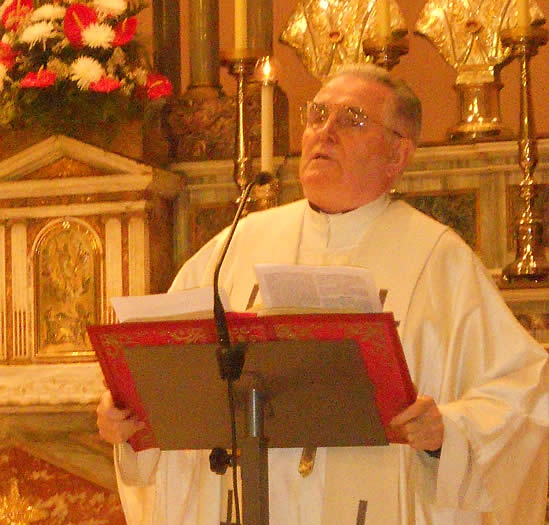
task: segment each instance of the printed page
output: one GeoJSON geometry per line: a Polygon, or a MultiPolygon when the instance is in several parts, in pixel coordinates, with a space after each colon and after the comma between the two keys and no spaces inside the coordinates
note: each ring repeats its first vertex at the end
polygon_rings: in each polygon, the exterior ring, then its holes
{"type": "MultiPolygon", "coordinates": [[[[131,322],[159,320],[178,320],[208,318],[213,317],[213,286],[161,294],[154,294],[142,296],[124,296],[111,298],[111,303],[120,322],[131,322]]],[[[220,296],[226,311],[230,311],[229,299],[225,291],[220,288],[220,296]]]]}
{"type": "Polygon", "coordinates": [[[363,268],[340,266],[273,265],[269,264],[257,264],[255,268],[264,309],[285,309],[289,308],[304,309],[314,309],[329,311],[335,310],[359,313],[373,313],[382,311],[379,293],[372,274],[369,270],[363,268]]]}

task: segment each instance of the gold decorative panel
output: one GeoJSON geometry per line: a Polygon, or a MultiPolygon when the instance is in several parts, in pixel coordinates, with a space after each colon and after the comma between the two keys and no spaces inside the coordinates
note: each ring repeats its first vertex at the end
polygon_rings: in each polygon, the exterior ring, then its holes
{"type": "Polygon", "coordinates": [[[36,356],[42,358],[93,354],[85,331],[88,324],[98,323],[100,319],[101,273],[101,245],[99,239],[85,222],[72,218],[65,218],[51,222],[39,236],[33,255],[34,269],[37,343],[36,356]]]}
{"type": "MultiPolygon", "coordinates": [[[[379,35],[380,15],[377,2],[354,0],[311,0],[297,2],[296,7],[279,38],[280,42],[293,48],[308,72],[320,80],[333,73],[340,65],[353,64],[371,61],[371,57],[364,53],[362,47],[364,40],[375,40],[379,35]]],[[[406,22],[396,0],[388,0],[390,12],[389,20],[390,32],[399,38],[407,34],[406,22]]]]}

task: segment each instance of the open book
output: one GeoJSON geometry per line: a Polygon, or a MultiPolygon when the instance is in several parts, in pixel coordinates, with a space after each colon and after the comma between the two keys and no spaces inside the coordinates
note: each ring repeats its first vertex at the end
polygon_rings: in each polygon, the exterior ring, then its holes
{"type": "Polygon", "coordinates": [[[344,266],[319,266],[297,265],[267,264],[256,264],[255,269],[262,300],[262,308],[267,311],[271,310],[318,311],[365,313],[376,313],[382,311],[380,296],[371,272],[364,268],[344,266]]]}
{"type": "MultiPolygon", "coordinates": [[[[252,310],[261,313],[340,312],[347,313],[376,313],[382,310],[380,296],[370,271],[363,268],[340,266],[316,266],[257,264],[255,268],[262,300],[261,304],[255,306],[252,310]]],[[[110,298],[119,322],[154,320],[177,320],[209,318],[213,316],[213,287],[209,286],[162,294],[116,297],[110,298]]],[[[226,312],[233,311],[227,293],[220,288],[220,295],[226,312]]]]}
{"type": "MultiPolygon", "coordinates": [[[[139,296],[124,296],[111,298],[111,303],[120,322],[134,322],[150,320],[170,320],[203,319],[213,317],[213,287],[209,286],[168,293],[139,296]]],[[[226,311],[231,311],[228,296],[224,290],[220,290],[221,299],[226,311]]]]}

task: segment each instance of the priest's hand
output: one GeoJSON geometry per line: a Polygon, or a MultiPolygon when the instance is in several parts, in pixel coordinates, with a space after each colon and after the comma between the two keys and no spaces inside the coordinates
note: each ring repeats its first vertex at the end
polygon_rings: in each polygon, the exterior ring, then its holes
{"type": "Polygon", "coordinates": [[[429,451],[438,451],[442,446],[444,431],[442,416],[433,398],[419,394],[415,402],[391,420],[390,426],[398,430],[408,444],[415,449],[429,451]]]}
{"type": "Polygon", "coordinates": [[[99,434],[102,439],[112,444],[116,444],[125,442],[134,434],[145,426],[144,422],[139,421],[135,416],[130,409],[120,409],[115,406],[111,393],[108,389],[101,396],[100,401],[96,410],[97,418],[97,425],[99,430],[99,434]]]}

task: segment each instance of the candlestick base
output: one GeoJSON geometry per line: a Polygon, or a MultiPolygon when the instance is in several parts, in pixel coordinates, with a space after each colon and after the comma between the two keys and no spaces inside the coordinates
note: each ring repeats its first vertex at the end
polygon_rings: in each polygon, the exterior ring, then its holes
{"type": "Polygon", "coordinates": [[[264,185],[258,186],[257,185],[253,188],[246,210],[248,212],[264,210],[279,205],[280,187],[279,181],[274,175],[272,180],[264,185]]]}
{"type": "Polygon", "coordinates": [[[516,281],[526,280],[538,283],[545,282],[549,282],[549,264],[545,257],[543,242],[543,224],[541,220],[536,218],[528,217],[519,222],[517,229],[517,246],[516,259],[502,270],[502,276],[504,281],[510,283],[516,281]]]}
{"type": "Polygon", "coordinates": [[[390,36],[385,38],[380,37],[373,39],[365,39],[363,42],[363,51],[366,56],[370,58],[373,63],[389,71],[400,62],[400,57],[408,53],[409,49],[409,42],[405,32],[403,36],[403,33],[394,33],[390,36]]]}

